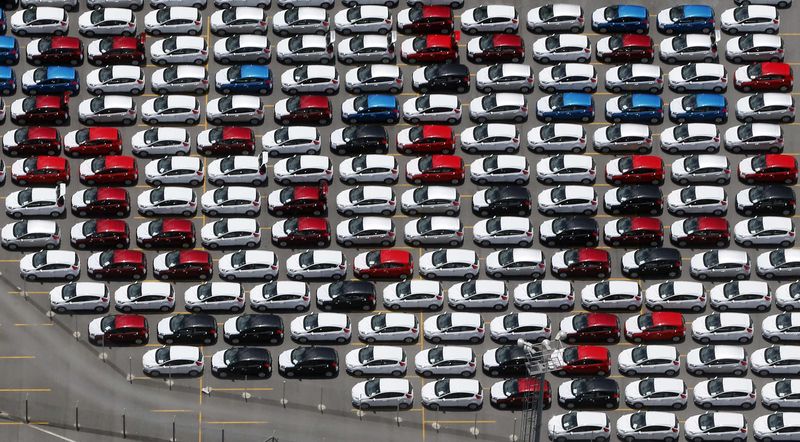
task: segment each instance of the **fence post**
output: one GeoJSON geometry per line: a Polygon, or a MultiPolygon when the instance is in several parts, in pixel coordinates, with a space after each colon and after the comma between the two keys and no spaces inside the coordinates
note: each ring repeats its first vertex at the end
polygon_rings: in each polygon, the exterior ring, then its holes
{"type": "Polygon", "coordinates": [[[476,411],[474,419],[474,426],[470,428],[470,432],[474,437],[477,441],[480,431],[478,427],[478,414],[476,411]]]}
{"type": "Polygon", "coordinates": [[[127,378],[130,384],[134,383],[133,382],[134,377],[132,373],[132,356],[129,356],[129,372],[127,378]]]}
{"type": "Polygon", "coordinates": [[[122,420],[122,433],[123,439],[126,439],[127,435],[126,428],[126,409],[123,409],[122,420]]]}
{"type": "Polygon", "coordinates": [[[281,405],[282,405],[285,409],[288,402],[286,398],[286,380],[284,380],[282,386],[282,396],[280,400],[281,405]]]}
{"type": "Polygon", "coordinates": [[[75,408],[75,427],[76,431],[80,431],[79,418],[79,401],[76,401],[75,408]]]}
{"type": "Polygon", "coordinates": [[[26,393],[25,402],[25,420],[26,424],[30,423],[29,410],[29,393],[26,393]]]}
{"type": "Polygon", "coordinates": [[[177,442],[176,435],[176,430],[175,415],[173,415],[172,426],[172,434],[171,441],[173,442],[177,442]]]}
{"type": "Polygon", "coordinates": [[[326,409],[326,407],[323,402],[324,391],[324,387],[321,387],[320,394],[320,401],[318,405],[318,409],[322,415],[323,414],[326,409]]]}

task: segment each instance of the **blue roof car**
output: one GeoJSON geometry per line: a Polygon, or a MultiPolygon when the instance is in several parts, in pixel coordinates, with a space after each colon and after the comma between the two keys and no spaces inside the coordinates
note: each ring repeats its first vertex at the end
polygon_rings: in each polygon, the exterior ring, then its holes
{"type": "Polygon", "coordinates": [[[18,43],[15,37],[9,36],[0,36],[0,63],[8,65],[16,64],[19,60],[20,53],[18,43]]]}
{"type": "Polygon", "coordinates": [[[710,33],[714,28],[714,11],[712,7],[705,5],[680,5],[661,11],[658,15],[657,26],[659,31],[667,34],[684,33],[710,33]]]}
{"type": "Polygon", "coordinates": [[[251,93],[265,95],[271,92],[273,88],[272,76],[269,67],[261,65],[242,65],[232,67],[218,71],[216,78],[216,87],[217,91],[223,94],[240,93],[251,93]]]}
{"type": "Polygon", "coordinates": [[[562,122],[567,121],[575,121],[588,122],[594,119],[594,104],[591,94],[583,93],[568,92],[566,93],[558,93],[540,98],[537,103],[537,117],[545,122],[558,121],[562,122]]]}
{"type": "Polygon", "coordinates": [[[636,5],[613,5],[611,6],[598,8],[593,12],[592,19],[592,27],[596,32],[605,33],[629,33],[634,32],[638,34],[643,34],[648,32],[649,28],[649,13],[646,7],[636,5]]]}
{"type": "Polygon", "coordinates": [[[6,66],[0,66],[0,92],[3,95],[13,95],[16,91],[16,79],[14,71],[10,67],[6,66]]]}
{"type": "Polygon", "coordinates": [[[659,96],[651,94],[637,93],[633,93],[612,98],[606,104],[606,118],[610,121],[616,123],[627,122],[631,123],[654,124],[660,124],[663,120],[663,102],[659,96]]]}
{"type": "Polygon", "coordinates": [[[22,88],[23,92],[30,95],[47,94],[60,94],[68,91],[73,97],[80,92],[80,80],[77,71],[74,67],[54,66],[35,68],[24,73],[22,79],[22,88]]]}
{"type": "Polygon", "coordinates": [[[712,94],[703,93],[699,94],[694,94],[676,98],[670,104],[670,118],[679,123],[690,122],[707,122],[721,124],[727,122],[727,101],[723,94],[712,94]]]}
{"type": "Polygon", "coordinates": [[[351,124],[362,123],[384,123],[395,124],[399,119],[399,112],[398,103],[396,97],[392,95],[380,94],[372,94],[368,95],[362,95],[346,101],[342,104],[342,119],[346,122],[351,124]]]}

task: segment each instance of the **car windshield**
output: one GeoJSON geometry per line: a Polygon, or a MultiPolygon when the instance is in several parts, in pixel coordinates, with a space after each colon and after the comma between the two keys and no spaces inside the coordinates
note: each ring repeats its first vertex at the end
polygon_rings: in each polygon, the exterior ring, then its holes
{"type": "Polygon", "coordinates": [[[588,325],[588,316],[583,314],[573,316],[572,322],[574,330],[581,330],[587,327],[588,325]]]}
{"type": "Polygon", "coordinates": [[[246,252],[244,251],[236,251],[231,257],[231,262],[233,266],[238,268],[245,264],[246,264],[246,252]]]}
{"type": "MultiPolygon", "coordinates": [[[[214,202],[218,204],[222,203],[228,200],[228,188],[226,187],[221,187],[214,191],[214,202]]],[[[290,188],[286,188],[281,192],[285,192],[285,191],[290,188]]]]}
{"type": "Polygon", "coordinates": [[[293,364],[297,364],[299,362],[303,359],[305,354],[310,348],[311,347],[298,347],[292,351],[291,354],[291,359],[293,364]]]}
{"type": "Polygon", "coordinates": [[[488,70],[488,74],[490,79],[495,80],[503,76],[503,65],[501,64],[495,64],[497,65],[492,65],[488,70]]]}
{"type": "Polygon", "coordinates": [[[648,354],[647,347],[643,346],[639,346],[632,349],[631,355],[634,363],[639,363],[648,359],[648,354]]]}
{"type": "Polygon", "coordinates": [[[633,66],[630,64],[627,64],[620,66],[617,71],[618,77],[622,80],[626,80],[632,77],[633,75],[633,66]]]}
{"type": "Polygon", "coordinates": [[[705,317],[705,324],[706,328],[710,331],[714,331],[721,326],[721,316],[717,314],[711,314],[705,317]]]}
{"type": "Polygon", "coordinates": [[[566,349],[563,352],[562,356],[565,363],[571,363],[577,360],[578,356],[578,351],[577,347],[570,347],[566,349]]]}
{"type": "MultiPolygon", "coordinates": [[[[96,188],[93,188],[86,190],[84,194],[84,202],[88,204],[93,202],[96,198],[97,194],[97,190],[96,188]]],[[[30,200],[26,201],[29,202],[30,200]]],[[[22,202],[22,200],[19,201],[22,202]]]]}
{"type": "Polygon", "coordinates": [[[429,350],[428,355],[428,361],[432,364],[436,364],[444,360],[444,348],[438,346],[429,350]]]}
{"type": "Polygon", "coordinates": [[[738,127],[737,130],[737,134],[740,140],[746,140],[750,139],[753,135],[753,129],[752,124],[747,123],[749,124],[744,124],[738,127]]]}
{"type": "Polygon", "coordinates": [[[749,190],[748,195],[749,199],[754,202],[758,202],[767,199],[769,195],[766,190],[762,187],[754,187],[749,190]]]}
{"type": "Polygon", "coordinates": [[[694,64],[686,64],[681,70],[681,74],[684,79],[690,79],[695,78],[697,74],[696,65],[694,64]]]}
{"type": "Polygon", "coordinates": [[[374,347],[368,346],[361,349],[358,354],[358,358],[360,363],[364,364],[373,360],[374,358],[374,347]]]}
{"type": "Polygon", "coordinates": [[[717,253],[713,251],[709,252],[706,252],[703,256],[703,261],[704,265],[708,268],[716,267],[719,263],[719,257],[717,253]]]}
{"type": "Polygon", "coordinates": [[[115,316],[111,315],[112,316],[107,316],[101,319],[100,326],[101,330],[105,332],[114,328],[115,320],[116,320],[115,316]]]}
{"type": "Polygon", "coordinates": [[[318,315],[314,313],[315,314],[310,314],[305,316],[303,320],[303,326],[305,330],[310,330],[315,328],[318,327],[318,315]]]}
{"type": "Polygon", "coordinates": [[[563,169],[564,167],[564,155],[558,155],[551,157],[549,161],[549,166],[550,170],[555,171],[559,171],[563,169]]]}
{"type": "Polygon", "coordinates": [[[432,225],[432,221],[430,217],[422,217],[417,220],[417,230],[421,233],[426,233],[431,231],[432,225]]]}
{"type": "Polygon", "coordinates": [[[299,67],[294,69],[293,78],[295,81],[300,82],[304,81],[309,78],[308,77],[308,70],[307,66],[301,66],[299,67]]]}
{"type": "Polygon", "coordinates": [[[548,103],[551,109],[558,109],[562,107],[563,103],[563,95],[559,94],[555,94],[550,96],[548,103]]]}
{"type": "MultiPolygon", "coordinates": [[[[46,79],[47,79],[48,74],[47,76],[48,69],[46,68],[36,68],[33,73],[34,80],[37,84],[38,83],[46,79]]],[[[111,69],[109,68],[105,68],[109,70],[111,69]]],[[[101,77],[102,80],[102,75],[101,77]]],[[[101,73],[102,74],[102,70],[101,73]]]]}
{"type": "Polygon", "coordinates": [[[497,99],[496,95],[492,94],[490,95],[485,95],[481,100],[483,108],[486,110],[491,110],[497,107],[497,99]]]}
{"type": "Polygon", "coordinates": [[[227,229],[228,224],[226,219],[224,219],[214,223],[213,227],[213,231],[215,235],[222,235],[228,232],[228,227],[227,229]]]}
{"type": "Polygon", "coordinates": [[[201,284],[197,290],[197,296],[200,301],[207,300],[213,296],[213,286],[210,284],[201,284]]]}
{"type": "Polygon", "coordinates": [[[373,330],[381,330],[386,327],[386,316],[383,314],[377,314],[379,315],[374,315],[371,319],[370,323],[373,330]]]}
{"type": "Polygon", "coordinates": [[[22,222],[18,222],[13,225],[13,231],[14,237],[18,238],[26,234],[28,230],[27,227],[27,221],[20,221],[22,222]]]}
{"type": "Polygon", "coordinates": [[[171,16],[171,12],[169,8],[159,9],[156,15],[157,23],[163,23],[169,20],[171,16]]]}
{"type": "Polygon", "coordinates": [[[562,186],[554,188],[553,188],[550,194],[552,201],[557,204],[563,201],[567,198],[566,195],[566,188],[562,186]]]}
{"type": "Polygon", "coordinates": [[[99,257],[99,260],[102,267],[106,267],[111,263],[112,259],[114,256],[114,252],[112,251],[105,251],[104,253],[103,251],[99,257]]]}
{"type": "Polygon", "coordinates": [[[98,112],[102,110],[106,109],[105,100],[103,97],[99,97],[91,99],[90,104],[90,108],[92,112],[98,112]]]}
{"type": "Polygon", "coordinates": [[[412,41],[412,45],[415,52],[420,52],[424,50],[427,46],[427,38],[425,37],[417,37],[412,41]]]}
{"type": "Polygon", "coordinates": [[[300,156],[294,156],[287,159],[285,164],[286,168],[289,173],[292,173],[300,169],[302,160],[300,156]]]}
{"type": "Polygon", "coordinates": [[[105,157],[101,157],[94,158],[91,162],[91,170],[95,172],[103,170],[105,167],[105,157]]]}
{"type": "Polygon", "coordinates": [[[441,397],[449,393],[450,389],[449,380],[444,379],[436,382],[434,386],[435,393],[437,397],[441,397]]]}
{"type": "Polygon", "coordinates": [[[415,102],[416,109],[419,111],[422,111],[430,107],[430,96],[428,95],[424,95],[422,96],[417,98],[415,102]]]}
{"type": "MultiPolygon", "coordinates": [[[[63,286],[61,293],[61,298],[64,300],[69,300],[73,298],[77,295],[77,290],[76,283],[70,283],[63,286]]],[[[36,264],[36,256],[34,256],[34,264],[36,264]]],[[[44,262],[42,260],[42,265],[44,262]]]]}
{"type": "Polygon", "coordinates": [[[604,298],[610,294],[610,284],[607,280],[596,284],[594,288],[595,296],[599,299],[604,298]]]}
{"type": "Polygon", "coordinates": [[[740,23],[745,20],[749,18],[748,9],[747,5],[742,7],[734,8],[733,12],[733,16],[737,23],[740,23]]]}
{"type": "Polygon", "coordinates": [[[646,412],[636,412],[631,414],[630,421],[631,428],[634,430],[637,430],[647,425],[646,412]]]}
{"type": "Polygon", "coordinates": [[[548,140],[552,139],[555,135],[555,126],[551,124],[547,124],[547,125],[542,126],[540,130],[540,137],[544,140],[548,140]]]}
{"type": "MultiPolygon", "coordinates": [[[[232,52],[240,48],[240,37],[238,36],[232,36],[227,39],[225,45],[227,51],[232,52]]],[[[290,46],[292,42],[292,40],[290,40],[290,46]]],[[[173,50],[175,45],[173,42],[173,50]]],[[[165,43],[165,49],[166,47],[166,41],[165,43]]]]}
{"type": "MultiPolygon", "coordinates": [[[[685,170],[690,173],[695,171],[700,168],[700,157],[696,155],[692,155],[684,158],[683,163],[685,170]]],[[[690,194],[694,195],[694,188],[686,188],[684,191],[688,191],[691,189],[692,193],[690,194]]],[[[683,191],[681,195],[683,198],[683,191]]]]}
{"type": "Polygon", "coordinates": [[[776,383],[775,386],[776,393],[780,396],[785,396],[793,393],[792,386],[792,380],[781,380],[776,383]]]}
{"type": "MultiPolygon", "coordinates": [[[[354,171],[358,173],[366,168],[367,168],[367,157],[363,155],[361,155],[354,158],[353,159],[351,164],[354,171]]],[[[298,161],[298,166],[299,164],[299,159],[298,161]]]]}
{"type": "Polygon", "coordinates": [[[564,260],[567,265],[571,265],[579,261],[579,252],[574,249],[570,249],[572,250],[567,250],[564,254],[564,260]]]}
{"type": "Polygon", "coordinates": [[[676,37],[673,37],[672,43],[673,49],[677,51],[681,51],[687,48],[688,44],[686,39],[684,35],[680,35],[676,37]]]}
{"type": "Polygon", "coordinates": [[[753,48],[754,47],[753,34],[745,34],[745,35],[739,38],[739,48],[742,50],[747,51],[753,48]]]}
{"type": "Polygon", "coordinates": [[[769,253],[770,263],[776,267],[781,266],[786,263],[786,258],[785,254],[783,250],[775,250],[769,253]]]}
{"type": "Polygon", "coordinates": [[[372,379],[365,382],[365,393],[368,397],[372,397],[376,395],[380,394],[381,390],[380,389],[380,379],[372,379]]]}
{"type": "Polygon", "coordinates": [[[368,103],[369,98],[365,95],[361,95],[361,96],[356,97],[353,102],[354,107],[357,112],[361,112],[366,110],[369,108],[368,103]]]}
{"type": "Polygon", "coordinates": [[[621,47],[623,42],[622,37],[618,36],[612,36],[611,38],[610,36],[608,43],[610,48],[612,49],[616,49],[621,47]]]}
{"type": "Polygon", "coordinates": [[[633,95],[629,94],[628,95],[624,95],[620,97],[618,101],[618,105],[620,109],[625,110],[630,108],[633,107],[633,95]]]}
{"type": "Polygon", "coordinates": [[[163,347],[156,350],[155,357],[157,364],[162,365],[168,361],[170,360],[170,347],[163,347]]]}
{"type": "Polygon", "coordinates": [[[509,379],[504,382],[502,386],[503,387],[503,391],[506,396],[511,396],[515,395],[519,391],[518,380],[514,379],[509,379]]]}
{"type": "Polygon", "coordinates": [[[452,319],[451,314],[447,313],[438,316],[436,323],[437,323],[437,328],[440,330],[445,330],[451,327],[452,323],[452,319]]]}
{"type": "Polygon", "coordinates": [[[698,421],[698,425],[701,431],[706,431],[714,427],[714,417],[713,413],[705,413],[700,415],[698,421]]]}
{"type": "Polygon", "coordinates": [[[563,429],[567,431],[571,431],[573,429],[578,426],[577,413],[573,412],[563,414],[561,421],[563,429]]]}
{"type": "Polygon", "coordinates": [[[83,225],[82,232],[85,236],[87,236],[95,232],[96,228],[96,220],[90,220],[86,221],[83,225]]]}
{"type": "Polygon", "coordinates": [[[781,360],[780,347],[769,347],[765,349],[764,356],[767,363],[772,364],[776,362],[781,360]]]}
{"type": "Polygon", "coordinates": [[[685,203],[693,201],[696,199],[696,188],[694,187],[688,187],[683,189],[682,189],[680,193],[681,201],[685,203]]]}
{"type": "Polygon", "coordinates": [[[519,318],[517,314],[509,314],[503,317],[503,325],[506,330],[512,330],[516,329],[519,325],[519,318]]]}
{"type": "Polygon", "coordinates": [[[360,232],[364,230],[363,222],[363,218],[355,218],[351,220],[350,220],[348,224],[348,228],[350,233],[356,233],[360,232]]]}
{"type": "Polygon", "coordinates": [[[710,346],[700,348],[699,355],[701,362],[706,363],[712,361],[716,358],[715,351],[714,347],[710,346]]]}
{"type": "Polygon", "coordinates": [[[148,228],[148,233],[152,236],[158,235],[162,231],[163,225],[163,220],[158,219],[160,220],[155,220],[150,222],[148,228]]]}
{"type": "Polygon", "coordinates": [[[639,393],[643,396],[648,396],[654,392],[655,392],[655,383],[653,379],[645,379],[639,382],[639,393]]]}
{"type": "Polygon", "coordinates": [[[638,263],[643,263],[655,259],[654,253],[652,249],[640,249],[634,252],[634,260],[638,263]]]}
{"type": "Polygon", "coordinates": [[[514,254],[513,249],[505,249],[500,251],[498,255],[498,260],[500,265],[504,267],[514,262],[514,254]]]}
{"type": "Polygon", "coordinates": [[[764,95],[762,94],[757,94],[750,96],[750,97],[748,101],[751,108],[751,109],[756,110],[761,109],[765,104],[764,99],[764,95]]]}
{"type": "Polygon", "coordinates": [[[308,267],[314,264],[314,252],[310,251],[308,251],[300,254],[299,258],[299,262],[302,267],[308,267]]]}
{"type": "Polygon", "coordinates": [[[35,170],[38,162],[38,158],[34,156],[35,157],[30,157],[23,160],[23,169],[27,172],[29,172],[35,170]]]}
{"type": "Polygon", "coordinates": [[[548,51],[552,51],[560,47],[560,37],[556,35],[548,37],[545,40],[545,46],[548,51]]]}
{"type": "Polygon", "coordinates": [[[527,284],[527,292],[530,297],[534,297],[537,296],[542,293],[542,283],[539,281],[534,281],[527,284]]]}
{"type": "Polygon", "coordinates": [[[289,218],[284,222],[284,226],[283,229],[286,233],[291,235],[292,234],[297,231],[298,227],[298,218],[289,218]]]}
{"type": "Polygon", "coordinates": [[[481,37],[480,36],[479,45],[480,49],[485,51],[486,50],[491,49],[493,46],[493,39],[494,39],[493,35],[489,34],[490,35],[485,35],[481,37]]]}
{"type": "Polygon", "coordinates": [[[784,427],[784,417],[782,413],[775,413],[767,416],[767,424],[770,430],[775,431],[780,429],[784,427]]]}
{"type": "Polygon", "coordinates": [[[756,63],[751,65],[747,67],[747,74],[749,78],[753,78],[760,77],[762,73],[762,67],[760,63],[756,63]]]}
{"type": "Polygon", "coordinates": [[[29,23],[36,19],[37,15],[36,7],[32,7],[25,10],[22,16],[23,18],[24,23],[29,23]]]}
{"type": "Polygon", "coordinates": [[[494,234],[502,230],[502,219],[498,217],[496,217],[488,220],[486,224],[486,228],[488,233],[490,234],[494,234]]]}
{"type": "MultiPolygon", "coordinates": [[[[36,103],[37,99],[34,97],[28,97],[23,100],[22,105],[24,111],[29,112],[36,108],[36,103]]],[[[92,98],[92,102],[98,100],[97,98],[93,99],[92,98]]],[[[102,98],[99,99],[100,100],[102,101],[102,98]]]]}
{"type": "MultiPolygon", "coordinates": [[[[689,135],[689,130],[687,125],[679,125],[674,128],[673,134],[676,139],[676,140],[680,141],[688,137],[689,135]]],[[[695,158],[693,157],[688,157],[691,158],[695,158]]]]}
{"type": "Polygon", "coordinates": [[[171,331],[175,331],[179,330],[183,327],[185,322],[188,315],[176,315],[171,318],[169,322],[169,326],[171,331]]]}
{"type": "Polygon", "coordinates": [[[349,44],[351,51],[356,52],[360,51],[360,50],[364,49],[364,44],[363,37],[361,36],[355,36],[357,37],[352,37],[350,40],[350,44],[349,44]]]}
{"type": "Polygon", "coordinates": [[[661,284],[658,289],[659,296],[661,299],[665,299],[674,295],[674,283],[670,282],[666,282],[666,283],[661,284]]]}
{"type": "Polygon", "coordinates": [[[576,396],[581,395],[587,391],[588,389],[587,382],[584,380],[576,380],[571,383],[571,389],[572,393],[576,396]]]}
{"type": "MultiPolygon", "coordinates": [[[[614,125],[608,126],[606,130],[606,134],[607,138],[611,141],[615,141],[621,137],[621,125],[614,125]]],[[[628,165],[632,161],[630,157],[623,157],[619,163],[622,170],[622,165],[624,160],[628,160],[628,165]]]]}
{"type": "Polygon", "coordinates": [[[749,220],[747,224],[749,232],[753,233],[757,233],[762,231],[764,228],[763,222],[763,218],[757,217],[759,218],[753,218],[749,220]]]}
{"type": "Polygon", "coordinates": [[[776,324],[779,329],[785,329],[791,327],[793,324],[792,318],[792,314],[788,312],[784,312],[776,316],[776,324]]]}

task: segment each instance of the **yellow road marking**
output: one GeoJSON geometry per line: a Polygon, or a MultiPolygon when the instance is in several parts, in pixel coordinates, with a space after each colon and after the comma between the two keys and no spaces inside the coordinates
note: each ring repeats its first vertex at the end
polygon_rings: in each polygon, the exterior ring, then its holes
{"type": "Polygon", "coordinates": [[[26,359],[34,359],[37,357],[35,356],[0,356],[0,360],[7,360],[26,359]]]}
{"type": "Polygon", "coordinates": [[[49,388],[0,388],[0,393],[19,393],[17,392],[31,393],[49,392],[53,391],[49,388]]]}
{"type": "Polygon", "coordinates": [[[267,424],[267,421],[206,421],[207,424],[218,425],[260,425],[267,424]]]}

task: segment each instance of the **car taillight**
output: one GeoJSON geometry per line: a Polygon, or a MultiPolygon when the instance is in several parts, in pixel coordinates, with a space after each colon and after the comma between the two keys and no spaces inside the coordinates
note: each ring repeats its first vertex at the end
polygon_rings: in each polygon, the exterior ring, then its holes
{"type": "Polygon", "coordinates": [[[526,112],[527,112],[527,107],[525,106],[521,106],[520,109],[521,111],[526,112]]]}
{"type": "Polygon", "coordinates": [[[717,52],[717,48],[716,46],[712,46],[711,51],[713,52],[711,53],[715,53],[717,52]]]}
{"type": "Polygon", "coordinates": [[[540,262],[539,264],[538,262],[538,266],[539,268],[543,268],[545,267],[545,263],[544,262],[540,262]]]}
{"type": "Polygon", "coordinates": [[[751,265],[747,264],[743,266],[743,270],[748,271],[750,270],[750,266],[751,265]]]}
{"type": "Polygon", "coordinates": [[[673,363],[673,365],[678,366],[676,365],[680,365],[680,362],[676,360],[674,360],[673,363]]]}
{"type": "Polygon", "coordinates": [[[574,296],[573,294],[569,294],[567,297],[568,300],[574,300],[574,296]]]}
{"type": "Polygon", "coordinates": [[[75,265],[71,266],[71,269],[74,270],[78,270],[78,266],[73,266],[75,265]]]}
{"type": "Polygon", "coordinates": [[[349,333],[350,331],[350,329],[348,328],[344,328],[343,331],[345,333],[349,333]]]}
{"type": "Polygon", "coordinates": [[[746,330],[746,332],[750,333],[754,330],[750,327],[748,327],[746,330]]]}
{"type": "Polygon", "coordinates": [[[60,25],[64,26],[68,23],[66,21],[60,21],[60,25]]]}
{"type": "Polygon", "coordinates": [[[442,300],[443,299],[443,295],[436,295],[436,299],[438,300],[442,300]]]}
{"type": "Polygon", "coordinates": [[[264,53],[268,53],[270,52],[270,48],[264,48],[263,51],[264,53]]]}
{"type": "Polygon", "coordinates": [[[412,327],[410,330],[411,333],[416,333],[418,331],[416,327],[412,327]]]}
{"type": "Polygon", "coordinates": [[[746,427],[742,427],[741,429],[740,427],[740,432],[745,433],[747,432],[747,428],[746,427]]]}
{"type": "Polygon", "coordinates": [[[740,365],[745,366],[747,365],[747,361],[745,360],[741,360],[740,363],[740,365]]]}
{"type": "Polygon", "coordinates": [[[683,399],[687,398],[687,394],[685,393],[681,393],[680,396],[681,399],[683,399]]]}
{"type": "Polygon", "coordinates": [[[474,269],[478,269],[478,265],[477,264],[473,264],[470,266],[474,269]]]}
{"type": "Polygon", "coordinates": [[[54,240],[59,240],[60,238],[60,236],[58,235],[52,235],[51,239],[52,238],[54,240]]]}
{"type": "Polygon", "coordinates": [[[194,23],[196,25],[200,25],[201,23],[201,21],[199,20],[195,20],[194,23]]]}
{"type": "Polygon", "coordinates": [[[201,366],[203,365],[203,361],[201,360],[197,360],[199,361],[195,361],[196,366],[201,366]]]}
{"type": "Polygon", "coordinates": [[[392,237],[395,236],[395,232],[393,231],[389,231],[388,234],[388,236],[392,237]]]}
{"type": "Polygon", "coordinates": [[[604,427],[603,430],[605,432],[609,432],[609,427],[604,427]]]}
{"type": "Polygon", "coordinates": [[[461,231],[457,231],[459,232],[456,232],[456,236],[462,237],[465,234],[461,231]]]}
{"type": "Polygon", "coordinates": [[[656,81],[657,84],[661,84],[663,83],[663,79],[661,78],[657,78],[656,81]]]}

